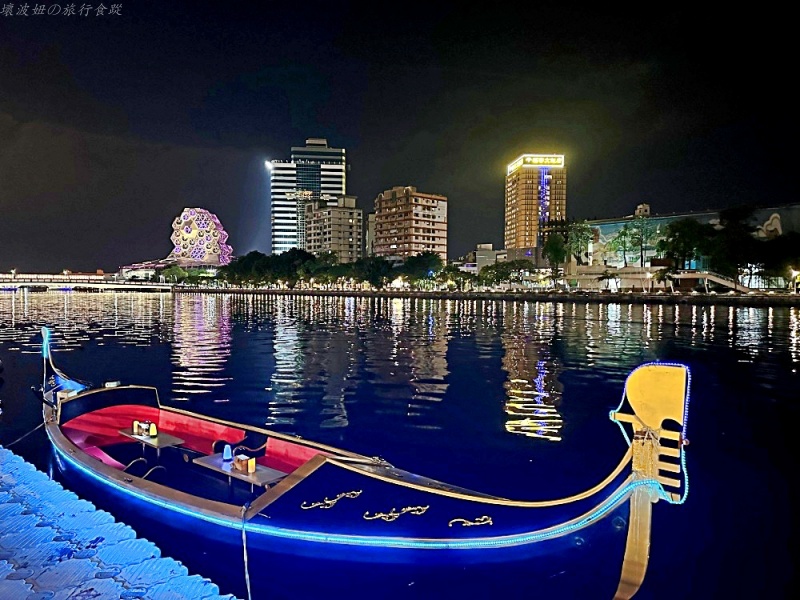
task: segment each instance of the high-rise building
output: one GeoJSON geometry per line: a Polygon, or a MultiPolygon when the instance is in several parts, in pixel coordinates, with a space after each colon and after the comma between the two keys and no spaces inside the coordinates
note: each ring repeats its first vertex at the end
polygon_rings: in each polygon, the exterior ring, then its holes
{"type": "Polygon", "coordinates": [[[270,170],[271,200],[271,250],[274,255],[295,248],[306,249],[306,230],[305,226],[306,206],[310,202],[329,201],[345,194],[347,166],[344,149],[330,148],[325,138],[307,138],[305,146],[291,147],[291,160],[267,161],[267,166],[270,170]]]}
{"type": "Polygon", "coordinates": [[[447,259],[447,197],[440,195],[421,193],[413,186],[396,186],[379,194],[374,201],[375,213],[375,228],[374,251],[375,255],[402,259],[428,251],[437,253],[446,263],[447,259]]]}
{"type": "Polygon", "coordinates": [[[328,201],[314,201],[306,206],[305,225],[306,250],[316,255],[326,252],[331,252],[336,255],[339,263],[352,263],[362,258],[363,210],[356,207],[356,197],[346,195],[336,199],[335,205],[328,201]]]}
{"type": "Polygon", "coordinates": [[[527,251],[530,256],[530,251],[543,245],[547,223],[553,221],[561,221],[566,219],[566,186],[567,174],[563,155],[551,154],[523,154],[508,165],[505,183],[505,220],[504,241],[506,250],[527,251]]]}

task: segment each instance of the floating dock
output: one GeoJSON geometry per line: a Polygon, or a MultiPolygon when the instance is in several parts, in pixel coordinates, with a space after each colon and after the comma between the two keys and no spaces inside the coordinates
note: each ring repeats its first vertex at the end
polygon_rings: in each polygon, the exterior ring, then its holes
{"type": "Polygon", "coordinates": [[[0,446],[0,600],[63,600],[75,598],[117,598],[124,600],[238,600],[233,595],[220,595],[218,585],[198,575],[190,575],[186,567],[176,560],[161,556],[160,550],[150,541],[137,537],[135,531],[125,524],[116,522],[112,515],[79,498],[9,450],[0,446]]]}

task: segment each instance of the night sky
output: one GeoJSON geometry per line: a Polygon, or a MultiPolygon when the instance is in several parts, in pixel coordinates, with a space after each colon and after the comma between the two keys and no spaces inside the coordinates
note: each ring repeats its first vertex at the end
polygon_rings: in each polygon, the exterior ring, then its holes
{"type": "Polygon", "coordinates": [[[609,218],[631,214],[638,203],[647,202],[656,215],[740,205],[771,206],[798,202],[793,150],[797,137],[790,45],[795,37],[786,18],[760,11],[701,12],[668,5],[642,5],[641,12],[551,4],[431,3],[422,10],[405,3],[202,1],[122,1],[118,14],[97,15],[97,3],[87,15],[64,16],[69,3],[43,2],[44,14],[33,14],[37,3],[28,3],[27,17],[19,13],[24,3],[0,1],[6,15],[0,15],[0,271],[37,272],[115,270],[122,265],[167,256],[172,221],[184,207],[201,207],[218,214],[236,256],[255,250],[269,253],[269,184],[264,159],[289,159],[291,146],[303,146],[307,137],[326,137],[332,146],[347,149],[348,190],[367,213],[378,193],[401,184],[449,197],[449,257],[456,258],[483,242],[502,247],[504,166],[523,152],[566,154],[569,218],[609,218]]]}

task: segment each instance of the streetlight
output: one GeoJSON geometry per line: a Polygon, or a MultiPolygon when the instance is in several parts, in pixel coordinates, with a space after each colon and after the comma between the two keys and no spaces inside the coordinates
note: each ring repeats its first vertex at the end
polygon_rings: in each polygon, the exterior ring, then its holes
{"type": "Polygon", "coordinates": [[[16,275],[17,271],[17,269],[12,267],[11,272],[12,279],[14,279],[16,275]]]}
{"type": "Polygon", "coordinates": [[[800,271],[796,271],[793,267],[790,267],[791,280],[790,281],[790,288],[792,293],[797,293],[797,278],[799,274],[800,276],[800,271]]]}

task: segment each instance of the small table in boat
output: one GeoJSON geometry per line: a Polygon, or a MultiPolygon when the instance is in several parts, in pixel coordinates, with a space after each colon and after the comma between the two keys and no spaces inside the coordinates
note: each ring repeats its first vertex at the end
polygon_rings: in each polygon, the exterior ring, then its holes
{"type": "Polygon", "coordinates": [[[160,449],[165,447],[178,446],[186,441],[170,434],[160,432],[154,436],[146,436],[135,434],[131,428],[119,429],[120,434],[141,443],[144,451],[145,446],[149,446],[155,448],[158,456],[160,457],[160,449]]]}
{"type": "Polygon", "coordinates": [[[194,458],[193,463],[210,469],[219,472],[228,476],[229,486],[232,482],[233,477],[251,484],[251,491],[254,491],[254,486],[265,487],[285,477],[287,473],[258,464],[256,464],[256,471],[251,473],[233,468],[233,460],[223,462],[222,453],[217,453],[210,455],[194,458]]]}

